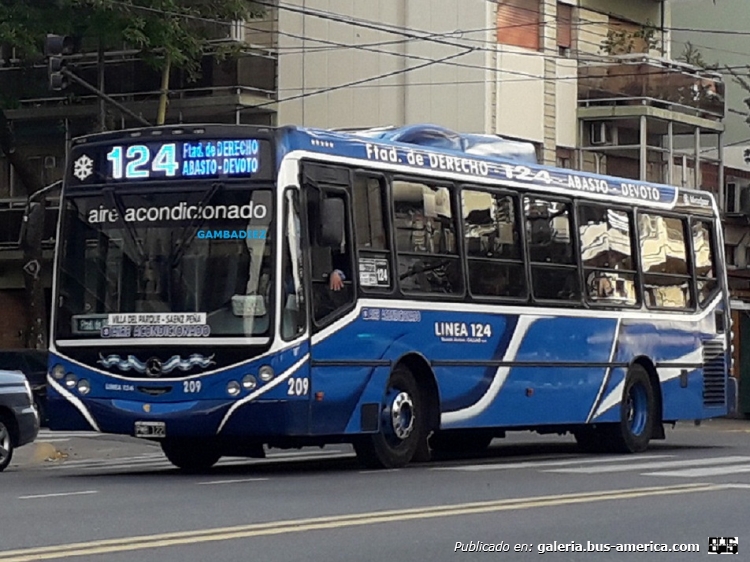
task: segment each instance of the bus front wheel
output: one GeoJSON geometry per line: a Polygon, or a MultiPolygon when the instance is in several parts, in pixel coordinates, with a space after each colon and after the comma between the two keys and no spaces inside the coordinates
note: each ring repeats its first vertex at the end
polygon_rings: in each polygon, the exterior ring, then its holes
{"type": "Polygon", "coordinates": [[[426,417],[420,392],[414,376],[409,369],[403,366],[397,366],[391,374],[388,383],[384,402],[381,406],[380,429],[378,433],[359,437],[353,444],[358,458],[363,465],[370,468],[395,468],[404,466],[411,461],[417,451],[425,432],[426,417]]]}
{"type": "Polygon", "coordinates": [[[169,461],[184,472],[202,472],[211,468],[220,459],[221,454],[217,447],[211,443],[195,439],[185,439],[175,440],[169,439],[161,442],[162,450],[169,461]]]}

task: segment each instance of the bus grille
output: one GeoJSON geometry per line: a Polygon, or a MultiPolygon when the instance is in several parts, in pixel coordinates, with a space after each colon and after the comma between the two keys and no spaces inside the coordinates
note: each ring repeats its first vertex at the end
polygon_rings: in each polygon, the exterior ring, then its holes
{"type": "Polygon", "coordinates": [[[710,406],[724,405],[726,398],[726,356],[722,339],[703,342],[703,405],[710,406]]]}

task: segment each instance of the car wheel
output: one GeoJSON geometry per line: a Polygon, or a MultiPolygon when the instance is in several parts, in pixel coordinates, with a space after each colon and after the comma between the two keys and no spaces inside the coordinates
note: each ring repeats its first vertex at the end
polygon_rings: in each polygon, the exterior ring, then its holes
{"type": "Polygon", "coordinates": [[[0,472],[4,470],[10,463],[12,459],[14,449],[13,440],[11,432],[11,426],[5,417],[0,417],[0,472]]]}
{"type": "Polygon", "coordinates": [[[48,423],[46,409],[45,400],[42,396],[36,395],[34,397],[34,403],[38,413],[40,425],[40,427],[47,427],[48,423]]]}

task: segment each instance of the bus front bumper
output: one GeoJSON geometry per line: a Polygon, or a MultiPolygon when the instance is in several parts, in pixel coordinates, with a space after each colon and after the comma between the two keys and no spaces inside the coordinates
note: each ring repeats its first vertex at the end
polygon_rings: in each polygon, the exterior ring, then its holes
{"type": "Polygon", "coordinates": [[[50,430],[71,431],[100,431],[104,433],[139,436],[136,428],[147,425],[164,428],[164,434],[155,437],[188,437],[231,436],[258,437],[280,435],[304,435],[308,434],[309,406],[307,401],[262,400],[239,404],[235,401],[219,400],[201,400],[178,402],[150,402],[115,399],[95,399],[79,400],[75,403],[59,396],[50,396],[48,400],[50,430]]]}

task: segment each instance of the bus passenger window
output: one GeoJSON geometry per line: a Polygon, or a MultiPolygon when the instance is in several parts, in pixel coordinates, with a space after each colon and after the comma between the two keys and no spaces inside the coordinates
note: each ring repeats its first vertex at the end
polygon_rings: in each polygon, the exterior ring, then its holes
{"type": "Polygon", "coordinates": [[[357,173],[353,185],[353,210],[357,252],[356,259],[359,284],[362,291],[389,290],[393,285],[393,275],[391,269],[390,248],[387,232],[387,225],[384,209],[388,209],[385,203],[385,178],[357,173]]]}
{"type": "Polygon", "coordinates": [[[602,206],[587,204],[578,204],[578,224],[581,259],[584,272],[586,298],[589,302],[617,306],[634,306],[638,301],[636,286],[636,274],[633,257],[632,234],[632,216],[627,212],[602,206]]]}
{"type": "Polygon", "coordinates": [[[643,270],[644,288],[644,300],[649,308],[690,308],[694,306],[691,287],[692,279],[688,268],[684,221],[677,218],[641,213],[638,218],[641,265],[643,270]]]}
{"type": "Polygon", "coordinates": [[[699,302],[701,306],[705,305],[715,293],[718,287],[714,264],[714,255],[713,251],[714,245],[714,223],[707,221],[695,221],[692,226],[693,245],[695,269],[699,302]]]}
{"type": "Polygon", "coordinates": [[[402,292],[413,292],[459,294],[463,292],[463,278],[456,243],[456,226],[452,209],[451,194],[447,187],[400,180],[395,180],[392,184],[396,241],[398,256],[398,271],[402,292]]]}
{"type": "Polygon", "coordinates": [[[525,274],[520,239],[516,198],[510,195],[465,189],[462,192],[462,206],[465,242],[469,273],[469,288],[472,294],[478,296],[509,297],[517,298],[526,296],[525,274]]]}
{"type": "Polygon", "coordinates": [[[566,202],[524,197],[524,212],[526,220],[526,237],[531,265],[532,287],[534,297],[541,300],[579,301],[581,297],[578,269],[576,263],[571,234],[572,230],[571,221],[570,204],[566,202]]]}

